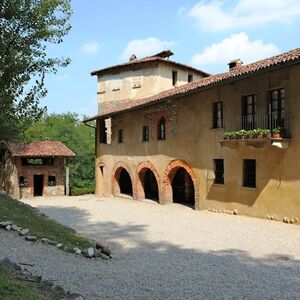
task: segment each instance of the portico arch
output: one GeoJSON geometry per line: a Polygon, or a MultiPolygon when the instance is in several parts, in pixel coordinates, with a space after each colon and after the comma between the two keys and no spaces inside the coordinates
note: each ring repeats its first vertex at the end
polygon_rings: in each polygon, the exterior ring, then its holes
{"type": "Polygon", "coordinates": [[[133,197],[133,177],[130,169],[125,162],[117,162],[112,172],[112,194],[116,196],[121,194],[125,194],[133,197]]]}
{"type": "Polygon", "coordinates": [[[199,187],[198,180],[193,170],[185,161],[179,160],[172,160],[166,168],[162,182],[163,204],[167,204],[177,202],[190,205],[194,207],[196,206],[196,202],[199,198],[199,187]],[[178,199],[178,197],[182,197],[182,200],[178,199]],[[177,192],[180,188],[181,192],[177,192]]]}

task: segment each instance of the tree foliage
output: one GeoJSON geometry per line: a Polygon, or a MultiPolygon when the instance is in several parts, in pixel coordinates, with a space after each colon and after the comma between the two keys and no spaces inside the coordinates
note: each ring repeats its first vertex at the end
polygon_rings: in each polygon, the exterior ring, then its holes
{"type": "Polygon", "coordinates": [[[0,114],[0,140],[8,140],[16,137],[22,128],[26,128],[31,122],[36,120],[43,114],[45,108],[39,108],[39,100],[45,96],[47,92],[44,82],[46,73],[55,73],[59,67],[64,67],[69,63],[69,59],[48,57],[47,52],[47,46],[52,43],[57,44],[61,43],[65,35],[69,32],[70,28],[69,20],[71,15],[71,11],[70,0],[0,0],[0,114]]]}
{"type": "Polygon", "coordinates": [[[40,140],[44,140],[47,138],[50,140],[60,141],[64,143],[77,154],[75,158],[68,158],[68,164],[70,168],[70,186],[80,188],[85,187],[90,188],[94,188],[94,176],[95,142],[94,129],[86,126],[81,122],[76,114],[66,113],[68,114],[56,114],[46,115],[36,122],[25,132],[25,136],[28,141],[40,140]]]}

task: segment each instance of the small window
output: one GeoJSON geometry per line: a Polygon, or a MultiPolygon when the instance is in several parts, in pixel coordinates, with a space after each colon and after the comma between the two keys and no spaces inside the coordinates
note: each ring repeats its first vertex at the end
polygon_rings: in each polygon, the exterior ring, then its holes
{"type": "Polygon", "coordinates": [[[215,178],[214,183],[217,184],[224,184],[224,160],[222,159],[216,159],[214,160],[215,168],[215,178]]]}
{"type": "Polygon", "coordinates": [[[19,187],[27,187],[27,182],[26,177],[22,176],[20,176],[19,179],[19,187]]]}
{"type": "Polygon", "coordinates": [[[175,86],[176,86],[178,78],[178,72],[176,71],[172,71],[172,85],[175,86]]]}
{"type": "Polygon", "coordinates": [[[56,177],[54,176],[48,176],[48,186],[56,186],[56,177]]]}
{"type": "Polygon", "coordinates": [[[162,117],[159,121],[158,124],[158,140],[165,140],[166,138],[166,133],[165,118],[162,117]]]}
{"type": "Polygon", "coordinates": [[[245,161],[244,159],[244,164],[243,169],[244,167],[243,174],[243,186],[245,187],[256,188],[256,160],[250,159],[246,159],[245,161]]]}
{"type": "Polygon", "coordinates": [[[143,141],[149,141],[149,126],[143,126],[143,141]]]}
{"type": "Polygon", "coordinates": [[[124,130],[123,129],[119,129],[118,132],[118,143],[124,143],[124,130]]]}
{"type": "Polygon", "coordinates": [[[98,121],[99,135],[99,142],[102,143],[107,143],[107,135],[105,123],[105,120],[100,120],[98,121]]]}
{"type": "Polygon", "coordinates": [[[213,103],[213,128],[223,128],[223,103],[224,102],[221,101],[213,103]]]}
{"type": "Polygon", "coordinates": [[[188,74],[188,80],[189,84],[191,82],[193,82],[193,74],[188,74]]]}

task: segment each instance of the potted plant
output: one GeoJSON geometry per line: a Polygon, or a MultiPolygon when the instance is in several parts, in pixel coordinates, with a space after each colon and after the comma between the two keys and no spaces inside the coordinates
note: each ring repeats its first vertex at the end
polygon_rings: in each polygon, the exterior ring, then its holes
{"type": "Polygon", "coordinates": [[[244,140],[246,135],[246,131],[243,129],[238,131],[237,130],[236,135],[238,139],[244,140]]]}
{"type": "Polygon", "coordinates": [[[227,131],[225,133],[224,131],[223,139],[225,140],[229,140],[231,136],[231,132],[227,131]]]}
{"type": "Polygon", "coordinates": [[[281,138],[281,128],[279,127],[275,128],[272,130],[272,132],[273,138],[277,139],[281,138]]]}
{"type": "Polygon", "coordinates": [[[250,139],[254,138],[255,133],[254,130],[249,130],[247,131],[246,132],[246,137],[250,139]]]}

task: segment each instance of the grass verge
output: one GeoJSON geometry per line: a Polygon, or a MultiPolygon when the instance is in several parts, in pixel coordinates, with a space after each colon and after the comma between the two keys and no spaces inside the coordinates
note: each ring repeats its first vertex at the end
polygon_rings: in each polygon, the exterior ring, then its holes
{"type": "Polygon", "coordinates": [[[55,221],[44,216],[38,213],[32,209],[21,202],[4,195],[0,195],[0,221],[10,221],[19,226],[24,228],[28,228],[32,234],[36,235],[41,238],[44,237],[62,244],[70,249],[77,247],[81,249],[87,248],[91,245],[91,241],[79,235],[72,229],[60,224],[55,221]]]}
{"type": "Polygon", "coordinates": [[[65,293],[59,289],[54,289],[48,284],[44,282],[38,282],[34,280],[30,281],[28,278],[24,278],[19,272],[5,267],[0,264],[0,298],[7,300],[34,300],[47,299],[56,300],[65,298],[65,293]]]}

